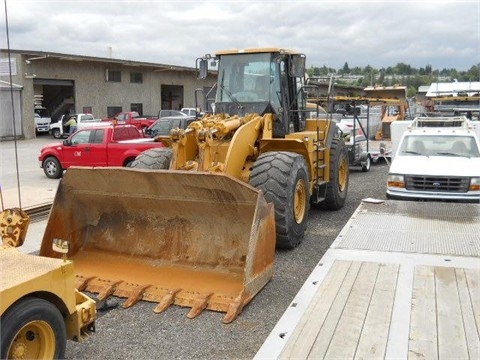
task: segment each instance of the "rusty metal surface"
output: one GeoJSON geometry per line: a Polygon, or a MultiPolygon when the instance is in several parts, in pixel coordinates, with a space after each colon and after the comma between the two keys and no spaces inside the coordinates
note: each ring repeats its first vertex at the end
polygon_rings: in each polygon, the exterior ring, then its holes
{"type": "Polygon", "coordinates": [[[192,307],[192,316],[198,315],[204,308],[227,313],[223,322],[231,322],[242,309],[272,277],[275,246],[275,231],[273,206],[266,203],[259,191],[240,181],[222,174],[176,171],[159,171],[122,168],[73,168],[68,170],[60,183],[48,221],[40,252],[41,255],[56,257],[49,247],[54,237],[70,241],[69,257],[74,261],[79,284],[86,290],[105,296],[112,295],[127,298],[126,307],[140,300],[192,307]]]}
{"type": "Polygon", "coordinates": [[[6,209],[0,213],[0,233],[2,240],[3,246],[8,247],[17,247],[21,246],[24,242],[30,221],[30,218],[27,213],[19,208],[13,208],[9,209],[6,209]]]}

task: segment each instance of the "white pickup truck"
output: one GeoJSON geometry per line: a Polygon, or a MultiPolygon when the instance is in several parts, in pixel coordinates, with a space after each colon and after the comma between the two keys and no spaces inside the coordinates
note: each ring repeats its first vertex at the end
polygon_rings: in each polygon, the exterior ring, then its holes
{"type": "Polygon", "coordinates": [[[63,137],[68,137],[69,133],[64,126],[65,122],[72,116],[75,116],[77,120],[77,130],[87,127],[98,126],[107,126],[111,124],[110,122],[103,122],[99,119],[95,119],[92,114],[71,114],[66,120],[65,115],[62,115],[58,121],[54,123],[50,124],[49,132],[54,138],[59,139],[63,137]]]}
{"type": "Polygon", "coordinates": [[[398,121],[391,124],[393,155],[388,177],[386,195],[388,199],[403,200],[424,200],[469,202],[480,203],[480,123],[468,120],[462,116],[455,117],[418,117],[412,121],[398,121]]]}

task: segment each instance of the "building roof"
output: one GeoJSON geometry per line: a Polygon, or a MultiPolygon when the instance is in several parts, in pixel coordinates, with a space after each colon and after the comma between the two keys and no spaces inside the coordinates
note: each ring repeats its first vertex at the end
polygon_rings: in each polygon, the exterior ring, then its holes
{"type": "MultiPolygon", "coordinates": [[[[190,72],[195,71],[195,68],[174,65],[145,62],[139,61],[119,59],[88,56],[68,54],[50,52],[29,50],[9,49],[10,53],[15,54],[20,54],[26,57],[26,61],[33,61],[48,58],[52,58],[67,61],[73,61],[77,62],[81,61],[100,62],[111,64],[116,64],[128,66],[140,66],[153,68],[153,71],[164,71],[168,70],[175,71],[186,71],[190,72]]],[[[7,52],[7,49],[0,49],[1,52],[7,52]]]]}
{"type": "Polygon", "coordinates": [[[468,96],[478,95],[480,92],[480,82],[452,82],[450,83],[432,83],[429,88],[426,95],[428,97],[463,96],[467,95],[468,96]]]}

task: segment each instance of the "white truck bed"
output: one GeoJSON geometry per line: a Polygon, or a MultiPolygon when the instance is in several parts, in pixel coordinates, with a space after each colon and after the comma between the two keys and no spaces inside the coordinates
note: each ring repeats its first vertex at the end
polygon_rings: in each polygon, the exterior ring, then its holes
{"type": "Polygon", "coordinates": [[[255,359],[387,358],[464,359],[480,357],[480,205],[447,203],[387,201],[379,204],[362,203],[315,268],[256,355],[255,359]]]}

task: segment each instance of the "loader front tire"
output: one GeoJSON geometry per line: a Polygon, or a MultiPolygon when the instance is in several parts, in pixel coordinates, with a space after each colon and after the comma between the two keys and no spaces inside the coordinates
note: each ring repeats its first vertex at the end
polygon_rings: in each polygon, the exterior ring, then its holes
{"type": "Polygon", "coordinates": [[[26,297],[8,309],[1,319],[1,359],[60,359],[64,357],[66,345],[66,327],[61,313],[54,305],[43,299],[26,297]]]}
{"type": "Polygon", "coordinates": [[[293,249],[301,243],[306,229],[309,209],[309,202],[310,196],[309,192],[308,171],[304,158],[299,154],[288,152],[269,152],[259,156],[255,162],[250,177],[249,184],[262,191],[266,201],[274,203],[276,231],[276,247],[284,249],[293,249]]]}
{"type": "Polygon", "coordinates": [[[343,140],[335,138],[332,141],[330,156],[330,181],[327,185],[326,196],[323,206],[329,210],[336,210],[341,209],[344,205],[347,197],[349,173],[348,151],[343,140]]]}
{"type": "Polygon", "coordinates": [[[154,148],[145,151],[138,155],[135,159],[130,165],[131,168],[150,169],[158,170],[169,169],[170,163],[172,156],[172,150],[168,148],[154,148]]]}

